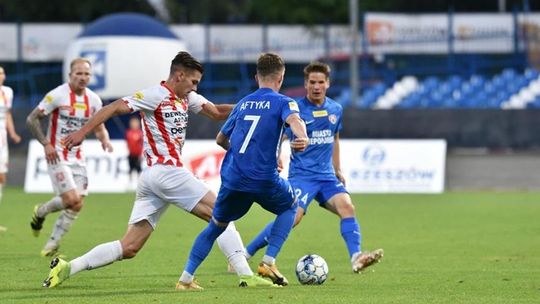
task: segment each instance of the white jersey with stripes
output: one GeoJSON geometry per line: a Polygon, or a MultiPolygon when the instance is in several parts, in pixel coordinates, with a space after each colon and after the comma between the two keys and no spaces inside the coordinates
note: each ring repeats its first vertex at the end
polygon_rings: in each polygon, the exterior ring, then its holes
{"type": "Polygon", "coordinates": [[[82,162],[84,161],[81,149],[81,145],[76,146],[69,150],[64,146],[62,141],[67,135],[80,129],[90,118],[95,113],[102,108],[102,101],[100,97],[90,89],[86,88],[84,94],[80,95],[75,94],[71,89],[68,83],[64,83],[48,93],[38,105],[38,109],[43,113],[50,116],[47,136],[59,155],[61,160],[68,162],[82,162]]]}
{"type": "Polygon", "coordinates": [[[3,146],[7,145],[6,117],[7,114],[10,110],[12,106],[13,96],[13,91],[10,87],[4,86],[0,86],[0,146],[3,146]]]}
{"type": "Polygon", "coordinates": [[[161,84],[139,91],[132,95],[123,98],[128,107],[135,111],[140,112],[144,137],[144,155],[148,166],[160,164],[182,167],[181,153],[185,138],[188,119],[188,110],[194,113],[200,112],[205,104],[210,102],[200,95],[194,92],[190,92],[187,97],[183,98],[178,97],[175,93],[166,86],[164,81],[161,84]]]}

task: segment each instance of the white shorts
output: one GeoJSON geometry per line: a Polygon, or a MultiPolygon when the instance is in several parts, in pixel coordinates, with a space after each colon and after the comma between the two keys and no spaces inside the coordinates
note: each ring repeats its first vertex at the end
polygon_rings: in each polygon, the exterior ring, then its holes
{"type": "Polygon", "coordinates": [[[4,174],[8,172],[8,164],[9,156],[8,147],[7,143],[5,144],[0,144],[0,174],[4,174]]]}
{"type": "Polygon", "coordinates": [[[197,178],[188,170],[182,167],[169,166],[165,165],[154,165],[144,169],[139,179],[137,189],[136,198],[128,224],[134,224],[146,219],[155,230],[158,221],[170,204],[172,204],[190,213],[197,204],[209,191],[209,187],[203,182],[197,178]]]}
{"type": "Polygon", "coordinates": [[[59,195],[75,188],[81,196],[88,196],[88,179],[85,163],[66,163],[61,161],[54,165],[48,164],[48,171],[55,193],[59,195]]]}

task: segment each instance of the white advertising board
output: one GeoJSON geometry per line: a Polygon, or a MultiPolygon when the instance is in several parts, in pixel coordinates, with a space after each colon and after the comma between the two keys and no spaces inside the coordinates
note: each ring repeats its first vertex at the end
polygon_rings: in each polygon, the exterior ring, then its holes
{"type": "MultiPolygon", "coordinates": [[[[88,188],[90,192],[123,192],[127,190],[129,182],[128,170],[129,166],[127,158],[127,146],[124,140],[111,140],[114,150],[111,154],[102,150],[100,142],[96,140],[85,140],[83,143],[83,154],[86,159],[86,164],[89,183],[88,188]]],[[[35,192],[39,193],[48,192],[53,192],[52,185],[47,170],[47,164],[44,155],[43,146],[34,139],[29,142],[24,188],[25,192],[35,192]]]]}
{"type": "MultiPolygon", "coordinates": [[[[446,151],[446,142],[442,140],[342,140],[340,142],[342,170],[347,180],[347,189],[352,193],[440,193],[444,191],[446,151]]],[[[124,140],[113,140],[114,153],[103,152],[98,140],[86,140],[83,147],[86,158],[90,192],[125,192],[129,183],[127,157],[127,148],[124,140]]],[[[211,188],[217,191],[220,185],[220,169],[225,151],[212,140],[188,140],[183,149],[182,158],[184,165],[198,177],[208,183],[211,188]]],[[[30,144],[26,169],[25,192],[52,192],[42,146],[34,139],[30,144]]],[[[281,175],[286,177],[290,150],[286,142],[281,149],[285,168],[281,175]]]]}
{"type": "MultiPolygon", "coordinates": [[[[86,164],[89,183],[89,192],[124,192],[132,189],[128,174],[127,146],[125,140],[112,140],[114,151],[110,153],[104,152],[99,141],[90,139],[83,142],[83,153],[86,159],[86,164]]],[[[211,188],[217,191],[220,185],[220,166],[226,152],[212,140],[188,140],[184,146],[182,160],[185,166],[201,179],[207,182],[211,188]]],[[[48,173],[42,145],[34,139],[29,142],[24,189],[27,193],[52,193],[53,190],[48,173]]]]}
{"type": "MultiPolygon", "coordinates": [[[[347,190],[351,193],[442,193],[444,189],[445,176],[446,140],[356,140],[340,139],[340,150],[341,170],[345,177],[347,190]]],[[[290,151],[288,145],[284,144],[282,148],[282,158],[285,169],[281,176],[287,176],[288,158],[290,151]]]]}
{"type": "Polygon", "coordinates": [[[371,193],[387,193],[391,192],[412,193],[440,193],[444,191],[446,148],[446,141],[442,140],[343,140],[340,146],[341,151],[341,166],[347,179],[347,187],[350,192],[371,193]]]}

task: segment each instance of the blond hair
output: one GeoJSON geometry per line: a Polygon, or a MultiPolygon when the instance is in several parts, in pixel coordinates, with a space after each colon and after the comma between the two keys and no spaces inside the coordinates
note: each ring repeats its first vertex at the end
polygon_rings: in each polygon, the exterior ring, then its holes
{"type": "Polygon", "coordinates": [[[88,59],[80,57],[72,60],[70,64],[70,71],[72,71],[74,66],[77,64],[82,63],[87,63],[91,68],[92,64],[91,63],[88,59]]]}

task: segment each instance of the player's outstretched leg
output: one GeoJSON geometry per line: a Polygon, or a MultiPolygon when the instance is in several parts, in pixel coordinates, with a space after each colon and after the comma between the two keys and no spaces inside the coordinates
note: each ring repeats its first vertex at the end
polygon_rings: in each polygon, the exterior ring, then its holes
{"type": "Polygon", "coordinates": [[[256,275],[253,275],[249,276],[240,276],[239,285],[239,287],[245,287],[249,288],[256,287],[281,287],[281,286],[256,275]]]}
{"type": "Polygon", "coordinates": [[[195,240],[188,258],[185,268],[180,277],[176,286],[177,291],[178,290],[202,289],[194,282],[194,275],[196,270],[205,258],[207,257],[211,250],[216,239],[225,231],[226,227],[219,226],[211,219],[208,226],[199,234],[195,240]],[[196,288],[195,285],[199,287],[200,288],[196,288]]]}
{"type": "Polygon", "coordinates": [[[259,265],[258,270],[258,274],[265,278],[269,278],[275,284],[283,286],[288,285],[288,280],[280,273],[275,264],[275,259],[287,238],[293,226],[296,213],[296,204],[291,208],[286,210],[277,216],[270,230],[270,234],[268,238],[268,244],[265,255],[263,256],[263,260],[259,265]]]}
{"type": "Polygon", "coordinates": [[[228,260],[228,271],[237,273],[239,275],[253,275],[253,274],[247,261],[245,252],[242,240],[239,233],[236,229],[234,222],[230,222],[224,232],[217,238],[217,242],[220,249],[225,255],[228,260]]]}
{"type": "Polygon", "coordinates": [[[271,222],[252,240],[250,244],[248,244],[246,248],[246,252],[248,256],[248,258],[256,254],[256,253],[259,249],[263,248],[268,245],[268,240],[271,230],[273,226],[274,222],[271,222]]]}
{"type": "Polygon", "coordinates": [[[50,267],[51,269],[49,273],[48,278],[44,280],[42,286],[47,288],[51,288],[55,287],[59,285],[64,281],[69,278],[71,269],[70,263],[59,258],[54,258],[51,262],[50,267]]]}
{"type": "Polygon", "coordinates": [[[353,257],[352,265],[353,269],[353,272],[358,273],[370,266],[374,264],[379,262],[382,258],[384,254],[384,253],[383,249],[378,249],[373,251],[360,253],[354,256],[353,257]]]}
{"type": "Polygon", "coordinates": [[[35,205],[32,214],[32,218],[30,224],[32,230],[33,236],[38,237],[43,226],[43,223],[45,219],[45,217],[40,217],[38,214],[39,204],[35,205]]]}

